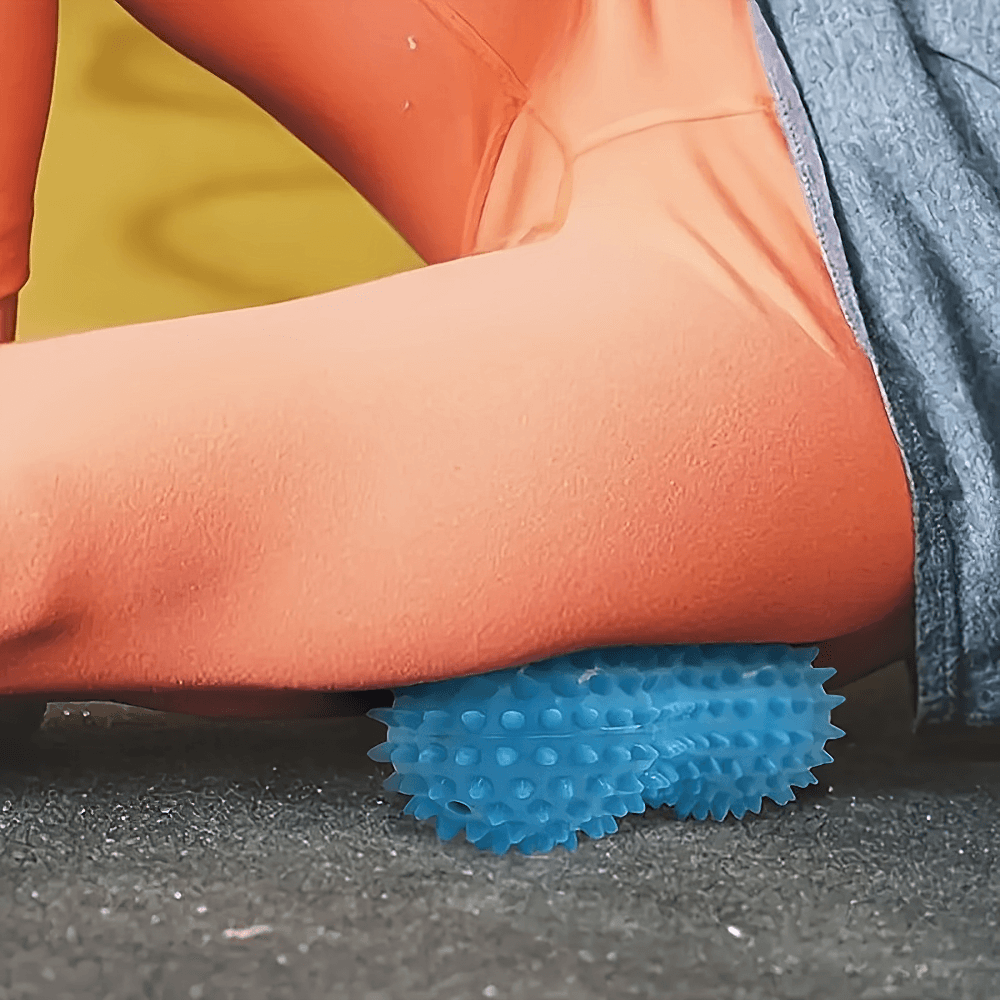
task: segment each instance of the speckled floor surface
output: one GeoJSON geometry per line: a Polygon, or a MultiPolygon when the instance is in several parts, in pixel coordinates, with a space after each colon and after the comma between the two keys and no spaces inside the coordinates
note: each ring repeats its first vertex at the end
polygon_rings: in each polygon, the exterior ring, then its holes
{"type": "Polygon", "coordinates": [[[525,998],[681,997],[685,998],[1000,997],[1000,939],[998,935],[1000,735],[911,737],[905,674],[900,665],[853,686],[833,720],[849,731],[815,785],[791,805],[739,822],[677,822],[666,809],[624,819],[618,835],[539,858],[484,855],[463,842],[440,844],[430,828],[401,815],[404,798],[379,790],[385,768],[364,755],[385,727],[363,718],[297,723],[219,723],[91,704],[52,705],[27,758],[0,771],[0,998],[210,998],[214,997],[525,998]]]}

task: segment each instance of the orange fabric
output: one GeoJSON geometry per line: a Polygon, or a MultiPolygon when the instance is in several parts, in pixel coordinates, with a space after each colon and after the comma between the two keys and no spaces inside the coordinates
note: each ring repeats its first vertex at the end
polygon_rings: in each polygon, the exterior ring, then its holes
{"type": "MultiPolygon", "coordinates": [[[[430,263],[458,257],[470,249],[483,200],[507,130],[528,96],[525,89],[507,62],[486,45],[473,26],[445,3],[405,0],[379,4],[268,0],[249,5],[243,0],[216,0],[211,4],[193,4],[184,0],[121,0],[121,5],[163,39],[252,98],[330,164],[403,233],[416,251],[430,263]]],[[[525,63],[548,35],[510,31],[515,23],[505,18],[506,31],[517,46],[512,54],[525,63]]],[[[543,27],[553,22],[553,16],[532,14],[531,20],[543,27]]]]}
{"type": "Polygon", "coordinates": [[[181,700],[201,688],[375,689],[492,669],[575,649],[618,643],[809,642],[855,633],[912,601],[913,533],[906,478],[872,370],[841,314],[775,113],[743,0],[555,3],[417,0],[378,4],[128,2],[128,10],[167,40],[248,92],[355,184],[435,266],[292,303],[99,331],[0,349],[0,422],[28,429],[0,443],[0,692],[98,692],[158,690],[181,700]]]}

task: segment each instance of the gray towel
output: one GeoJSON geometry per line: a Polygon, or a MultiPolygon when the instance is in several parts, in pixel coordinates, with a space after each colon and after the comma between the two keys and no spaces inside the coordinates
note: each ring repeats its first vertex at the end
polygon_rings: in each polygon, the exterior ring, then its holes
{"type": "Polygon", "coordinates": [[[916,544],[916,657],[918,680],[918,721],[1000,724],[1000,131],[1000,2],[996,0],[749,0],[762,60],[842,309],[875,370],[906,469],[912,497],[916,544]]]}

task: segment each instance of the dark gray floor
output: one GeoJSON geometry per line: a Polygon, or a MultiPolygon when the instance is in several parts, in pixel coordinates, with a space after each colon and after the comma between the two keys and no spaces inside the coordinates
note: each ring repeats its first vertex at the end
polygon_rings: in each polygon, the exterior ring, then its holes
{"type": "Polygon", "coordinates": [[[486,856],[463,842],[440,844],[429,827],[401,816],[402,798],[379,791],[386,767],[369,762],[364,752],[385,730],[367,718],[300,723],[224,724],[81,704],[51,705],[31,759],[0,773],[0,998],[212,998],[216,997],[529,998],[681,997],[685,998],[1000,997],[1000,935],[998,931],[1000,736],[913,738],[909,732],[906,678],[900,665],[855,686],[834,718],[849,734],[831,747],[837,759],[794,804],[739,822],[677,822],[666,809],[623,820],[619,835],[540,858],[486,856]]]}

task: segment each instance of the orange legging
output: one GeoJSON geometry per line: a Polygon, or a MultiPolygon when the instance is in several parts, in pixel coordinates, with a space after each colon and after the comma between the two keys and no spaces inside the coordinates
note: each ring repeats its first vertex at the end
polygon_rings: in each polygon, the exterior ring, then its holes
{"type": "MultiPolygon", "coordinates": [[[[246,92],[355,185],[433,266],[279,305],[115,328],[0,348],[0,426],[18,429],[0,441],[0,693],[107,696],[196,711],[214,693],[233,706],[233,691],[277,692],[379,688],[496,669],[575,649],[622,643],[820,642],[894,659],[913,600],[913,528],[908,485],[873,373],[842,314],[773,107],[744,0],[505,0],[398,0],[376,4],[275,0],[121,0],[131,13],[169,43],[246,92]]],[[[6,233],[26,232],[49,61],[41,41],[18,72],[36,88],[14,104],[23,140],[1,165],[6,233]]],[[[39,0],[0,14],[32,38],[55,40],[39,0]]],[[[17,250],[3,279],[16,292],[17,250]]]]}

